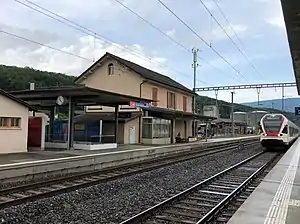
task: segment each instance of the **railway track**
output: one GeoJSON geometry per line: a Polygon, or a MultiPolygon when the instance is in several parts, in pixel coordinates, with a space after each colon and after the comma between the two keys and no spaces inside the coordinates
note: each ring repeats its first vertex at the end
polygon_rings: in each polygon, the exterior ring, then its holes
{"type": "Polygon", "coordinates": [[[237,208],[237,204],[230,207],[233,200],[238,200],[238,203],[243,203],[255,188],[251,184],[279,155],[279,153],[261,152],[213,176],[195,185],[188,189],[183,191],[144,211],[120,223],[123,224],[132,224],[141,223],[145,224],[178,223],[194,224],[213,223],[226,223],[233,214],[237,208]],[[222,212],[226,209],[227,207],[227,212],[222,212]]]}
{"type": "MultiPolygon", "coordinates": [[[[35,200],[75,190],[80,188],[89,186],[119,178],[152,170],[166,166],[196,158],[221,152],[235,149],[239,146],[236,144],[221,148],[216,147],[203,150],[198,150],[190,151],[187,153],[179,153],[176,155],[170,155],[148,161],[143,161],[108,169],[86,173],[74,176],[65,177],[37,182],[7,188],[0,190],[0,209],[11,206],[24,203],[35,200]]],[[[250,141],[245,144],[245,147],[251,147],[258,146],[258,141],[250,141]]]]}

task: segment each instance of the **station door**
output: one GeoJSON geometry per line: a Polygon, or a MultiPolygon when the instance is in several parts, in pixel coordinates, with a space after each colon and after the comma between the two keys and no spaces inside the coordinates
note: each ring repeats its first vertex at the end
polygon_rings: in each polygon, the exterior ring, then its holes
{"type": "Polygon", "coordinates": [[[42,135],[42,117],[29,117],[28,126],[28,139],[27,146],[30,147],[41,147],[42,135]]]}

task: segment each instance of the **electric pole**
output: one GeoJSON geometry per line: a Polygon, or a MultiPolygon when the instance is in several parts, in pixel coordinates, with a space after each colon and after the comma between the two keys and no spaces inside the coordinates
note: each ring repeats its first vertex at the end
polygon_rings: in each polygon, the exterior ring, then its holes
{"type": "Polygon", "coordinates": [[[234,102],[233,104],[234,100],[234,92],[231,92],[231,115],[232,129],[232,136],[234,136],[234,115],[233,117],[234,113],[234,102]]]}
{"type": "MultiPolygon", "coordinates": [[[[197,62],[197,58],[198,58],[197,54],[199,50],[199,49],[192,48],[194,49],[192,49],[193,55],[193,64],[192,66],[194,70],[194,74],[193,89],[194,94],[193,97],[193,113],[195,114],[197,113],[196,104],[196,76],[198,64],[197,62]]],[[[194,123],[193,128],[193,136],[196,137],[197,135],[197,127],[196,120],[194,120],[193,125],[194,123]]]]}

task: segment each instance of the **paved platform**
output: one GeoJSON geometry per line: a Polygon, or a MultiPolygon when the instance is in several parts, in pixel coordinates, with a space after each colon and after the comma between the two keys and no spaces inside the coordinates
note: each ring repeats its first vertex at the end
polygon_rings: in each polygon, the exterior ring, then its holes
{"type": "MultiPolygon", "coordinates": [[[[161,148],[171,146],[169,145],[163,145],[158,146],[148,145],[121,145],[115,149],[91,150],[86,150],[58,151],[57,149],[53,150],[38,151],[30,152],[19,153],[7,154],[0,154],[0,165],[9,164],[21,163],[26,162],[46,160],[53,159],[65,158],[77,156],[82,156],[86,155],[106,153],[114,152],[119,152],[131,150],[146,149],[150,149],[161,148]]],[[[252,138],[256,136],[246,136],[244,137],[228,138],[224,138],[208,139],[206,143],[205,140],[198,142],[199,144],[203,144],[215,142],[222,142],[234,140],[239,139],[252,138]]],[[[194,143],[188,143],[186,144],[173,144],[174,146],[178,146],[182,145],[182,146],[190,144],[196,144],[194,143]]]]}
{"type": "MultiPolygon", "coordinates": [[[[222,137],[207,139],[207,142],[217,142],[228,141],[232,140],[243,139],[248,138],[255,137],[255,135],[251,135],[247,136],[233,137],[222,137]]],[[[205,142],[205,140],[201,140],[201,142],[205,142]]]]}
{"type": "Polygon", "coordinates": [[[285,224],[296,224],[300,223],[300,169],[299,165],[300,155],[300,137],[290,148],[274,167],[250,196],[229,221],[228,224],[285,224]]]}

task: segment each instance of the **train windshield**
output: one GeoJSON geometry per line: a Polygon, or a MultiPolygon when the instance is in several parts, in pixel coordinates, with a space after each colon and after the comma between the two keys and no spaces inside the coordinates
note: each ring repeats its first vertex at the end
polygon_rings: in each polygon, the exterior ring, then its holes
{"type": "Polygon", "coordinates": [[[263,125],[266,132],[279,132],[282,124],[282,116],[280,115],[267,115],[263,120],[263,125]]]}

